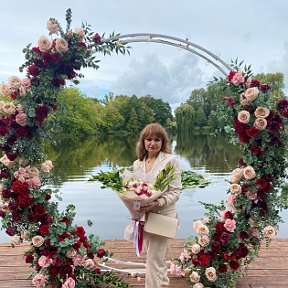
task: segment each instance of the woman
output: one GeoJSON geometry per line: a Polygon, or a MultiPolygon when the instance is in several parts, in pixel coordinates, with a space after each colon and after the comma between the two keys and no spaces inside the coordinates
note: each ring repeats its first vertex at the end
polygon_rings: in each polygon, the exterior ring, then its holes
{"type": "MultiPolygon", "coordinates": [[[[168,186],[164,193],[156,200],[146,204],[141,208],[140,212],[145,212],[146,216],[149,211],[160,213],[172,217],[177,218],[176,207],[175,203],[179,198],[181,191],[181,171],[177,160],[171,153],[171,149],[168,140],[168,136],[166,130],[159,124],[153,123],[148,125],[142,130],[137,146],[136,151],[138,159],[133,164],[133,174],[142,179],[146,179],[153,185],[159,172],[169,165],[172,165],[175,169],[173,181],[168,186]]],[[[171,244],[171,239],[153,234],[144,232],[144,243],[147,253],[146,267],[145,288],[163,288],[169,286],[169,279],[167,273],[166,256],[171,244]]]]}

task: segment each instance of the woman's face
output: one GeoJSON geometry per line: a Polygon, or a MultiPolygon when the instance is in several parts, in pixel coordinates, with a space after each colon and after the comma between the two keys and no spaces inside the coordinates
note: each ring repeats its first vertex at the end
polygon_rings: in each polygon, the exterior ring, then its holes
{"type": "Polygon", "coordinates": [[[156,155],[157,154],[161,151],[162,143],[162,139],[158,137],[154,136],[148,136],[148,137],[144,139],[144,146],[147,152],[152,155],[152,154],[156,155]]]}

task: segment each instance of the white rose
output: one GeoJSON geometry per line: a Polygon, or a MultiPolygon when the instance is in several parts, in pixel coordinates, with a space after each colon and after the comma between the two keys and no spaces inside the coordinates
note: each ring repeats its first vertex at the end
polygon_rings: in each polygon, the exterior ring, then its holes
{"type": "Polygon", "coordinates": [[[207,235],[209,234],[209,230],[207,226],[203,224],[201,224],[197,227],[196,232],[200,235],[207,235]]]}
{"type": "Polygon", "coordinates": [[[191,249],[193,254],[198,254],[201,250],[201,246],[199,244],[196,244],[192,245],[191,249]]]}
{"type": "Polygon", "coordinates": [[[190,280],[194,283],[196,283],[200,281],[200,275],[197,273],[199,272],[193,271],[190,276],[190,280]]]}
{"type": "Polygon", "coordinates": [[[68,42],[63,38],[58,38],[55,43],[55,47],[58,53],[64,53],[68,51],[68,42]]]}
{"type": "Polygon", "coordinates": [[[41,171],[45,173],[48,173],[52,170],[53,166],[52,161],[50,160],[49,160],[45,161],[45,162],[41,164],[41,171]]]}
{"type": "Polygon", "coordinates": [[[206,276],[209,281],[214,282],[216,281],[218,277],[217,277],[215,268],[213,267],[208,267],[210,268],[206,268],[205,273],[206,276]]]}
{"type": "Polygon", "coordinates": [[[38,41],[39,50],[42,52],[48,51],[51,48],[52,44],[50,40],[46,37],[42,36],[38,41]]]}

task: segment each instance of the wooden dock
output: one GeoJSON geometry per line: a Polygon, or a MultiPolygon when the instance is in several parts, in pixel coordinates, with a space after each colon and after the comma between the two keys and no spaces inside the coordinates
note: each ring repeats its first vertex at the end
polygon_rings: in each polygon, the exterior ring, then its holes
{"type": "MultiPolygon", "coordinates": [[[[238,288],[288,288],[288,239],[274,239],[267,250],[264,245],[261,251],[259,257],[249,268],[247,276],[238,278],[238,288]]],[[[24,288],[33,287],[31,280],[27,280],[28,274],[32,271],[23,259],[23,254],[29,246],[25,245],[11,249],[10,244],[4,243],[0,245],[0,288],[24,288]]],[[[107,240],[105,247],[114,253],[113,257],[121,261],[145,262],[145,253],[140,257],[136,257],[134,248],[132,244],[124,240],[107,240]]],[[[168,256],[170,258],[179,256],[183,248],[184,240],[173,240],[172,247],[168,256]]],[[[191,287],[187,283],[185,278],[170,276],[170,288],[186,288],[191,287]]],[[[139,279],[130,277],[127,273],[123,273],[123,279],[127,282],[133,284],[135,288],[144,288],[144,278],[139,279]]],[[[111,265],[120,269],[124,268],[124,265],[120,263],[115,263],[108,261],[107,265],[111,265]]],[[[126,269],[132,266],[125,266],[126,269]]]]}

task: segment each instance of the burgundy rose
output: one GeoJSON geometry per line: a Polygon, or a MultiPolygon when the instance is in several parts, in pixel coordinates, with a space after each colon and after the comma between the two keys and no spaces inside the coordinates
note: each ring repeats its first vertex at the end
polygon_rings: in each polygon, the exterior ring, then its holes
{"type": "Polygon", "coordinates": [[[229,262],[229,265],[232,270],[234,270],[234,271],[239,269],[240,265],[238,261],[234,260],[233,260],[229,262]]]}
{"type": "Polygon", "coordinates": [[[102,248],[101,248],[99,249],[98,249],[97,253],[97,257],[101,258],[105,256],[106,255],[106,251],[102,248]]]}
{"type": "Polygon", "coordinates": [[[47,194],[45,197],[45,200],[48,201],[51,199],[51,195],[47,194]]]}
{"type": "Polygon", "coordinates": [[[67,274],[71,274],[73,271],[72,266],[68,264],[65,264],[59,268],[59,273],[64,277],[66,277],[67,274]]]}
{"type": "Polygon", "coordinates": [[[6,127],[0,127],[0,136],[2,136],[2,137],[6,135],[9,131],[6,127]]]}
{"type": "Polygon", "coordinates": [[[249,254],[249,250],[246,245],[245,246],[242,242],[241,244],[240,242],[239,247],[236,252],[236,259],[244,258],[249,254]]]}
{"type": "Polygon", "coordinates": [[[85,235],[85,231],[83,227],[80,226],[76,227],[76,228],[74,232],[75,234],[76,235],[81,238],[82,237],[85,235]]]}
{"type": "Polygon", "coordinates": [[[12,195],[10,190],[6,189],[3,189],[2,192],[2,198],[5,199],[9,199],[11,196],[12,195]]]}
{"type": "Polygon", "coordinates": [[[61,222],[63,222],[67,224],[67,225],[71,223],[70,219],[66,216],[63,216],[61,220],[61,222]]]}
{"type": "Polygon", "coordinates": [[[226,244],[230,241],[231,237],[229,233],[223,232],[220,237],[220,239],[221,243],[226,244]]]}
{"type": "Polygon", "coordinates": [[[261,85],[259,80],[255,79],[253,79],[250,84],[249,87],[250,88],[254,87],[258,87],[258,89],[260,85],[261,85]]]}
{"type": "Polygon", "coordinates": [[[6,215],[6,213],[2,210],[0,210],[0,217],[4,218],[6,215]]]}
{"type": "Polygon", "coordinates": [[[249,190],[250,186],[249,184],[243,184],[241,190],[243,193],[247,192],[249,190]]]}
{"type": "Polygon", "coordinates": [[[231,261],[236,259],[236,255],[234,254],[232,254],[228,252],[225,252],[223,256],[226,261],[231,261]]]}
{"type": "Polygon", "coordinates": [[[255,127],[254,126],[245,130],[247,136],[251,138],[254,138],[258,136],[259,134],[259,130],[255,127]]]}
{"type": "Polygon", "coordinates": [[[42,53],[39,48],[40,47],[34,47],[33,46],[32,51],[40,55],[42,54],[42,53]]]}
{"type": "Polygon", "coordinates": [[[49,108],[48,106],[44,104],[41,104],[37,106],[35,110],[36,116],[35,118],[41,125],[43,122],[47,117],[49,113],[49,108]]]}
{"type": "Polygon", "coordinates": [[[45,215],[46,211],[46,210],[45,206],[41,204],[38,204],[34,206],[33,207],[32,209],[34,213],[41,216],[45,215]]]}
{"type": "Polygon", "coordinates": [[[66,232],[61,233],[63,234],[58,235],[58,239],[60,242],[65,240],[66,238],[70,239],[71,237],[71,235],[66,232]]]}
{"type": "MultiPolygon", "coordinates": [[[[94,259],[94,255],[93,252],[88,252],[87,255],[88,258],[93,259],[94,259]]],[[[98,255],[97,254],[97,256],[98,256],[98,255]]]]}
{"type": "Polygon", "coordinates": [[[199,265],[204,266],[202,267],[208,266],[209,262],[209,256],[205,254],[203,255],[202,255],[198,258],[193,258],[192,261],[193,264],[199,265]]]}
{"type": "Polygon", "coordinates": [[[83,242],[83,246],[87,249],[89,249],[90,248],[90,244],[87,242],[83,242]]]}
{"type": "Polygon", "coordinates": [[[17,158],[17,154],[9,151],[6,153],[7,158],[11,161],[13,161],[17,158]]]}
{"type": "Polygon", "coordinates": [[[223,222],[216,222],[214,228],[215,226],[216,231],[219,232],[225,232],[223,231],[227,232],[226,228],[224,226],[225,223],[223,222]]]}
{"type": "Polygon", "coordinates": [[[8,171],[6,171],[2,170],[0,174],[0,178],[8,178],[10,175],[8,171]]]}
{"type": "Polygon", "coordinates": [[[28,72],[30,75],[35,77],[36,76],[40,74],[41,70],[34,64],[30,65],[28,68],[28,72]]]}
{"type": "Polygon", "coordinates": [[[34,203],[34,198],[32,198],[28,195],[24,195],[26,196],[21,196],[21,198],[19,200],[19,205],[24,208],[26,208],[30,206],[34,203]]]}
{"type": "Polygon", "coordinates": [[[18,97],[16,96],[19,96],[19,93],[17,91],[13,91],[10,95],[10,97],[13,101],[14,100],[18,97]]]}
{"type": "Polygon", "coordinates": [[[96,33],[93,38],[93,41],[97,43],[101,42],[101,36],[97,33],[96,33]]]}
{"type": "Polygon", "coordinates": [[[81,41],[78,41],[77,45],[78,43],[78,47],[80,47],[86,49],[87,49],[87,47],[85,43],[81,41]]]}
{"type": "Polygon", "coordinates": [[[222,250],[221,245],[221,243],[216,241],[211,244],[211,248],[212,252],[216,254],[220,254],[222,250]]]}
{"type": "Polygon", "coordinates": [[[73,248],[77,250],[82,246],[82,242],[80,240],[78,241],[75,243],[74,242],[73,248]]]}
{"type": "Polygon", "coordinates": [[[53,77],[51,81],[51,82],[55,87],[59,87],[65,85],[65,80],[60,78],[54,77],[53,77]]]}
{"type": "Polygon", "coordinates": [[[100,275],[101,273],[101,269],[98,267],[96,267],[94,271],[95,271],[95,273],[100,275]]]}
{"type": "Polygon", "coordinates": [[[12,216],[12,220],[15,222],[20,222],[20,221],[22,218],[21,214],[17,212],[14,213],[13,211],[12,216]]]}
{"type": "Polygon", "coordinates": [[[251,147],[250,150],[252,154],[256,156],[260,155],[262,151],[261,150],[258,146],[253,146],[255,147],[251,147]]]}
{"type": "Polygon", "coordinates": [[[228,269],[227,265],[222,263],[220,263],[218,267],[218,271],[221,273],[226,273],[228,269]]]}
{"type": "Polygon", "coordinates": [[[12,201],[10,202],[9,202],[8,206],[11,211],[14,211],[19,207],[17,202],[12,201]]]}
{"type": "Polygon", "coordinates": [[[48,225],[41,225],[39,228],[40,235],[44,236],[49,235],[50,231],[49,233],[50,226],[48,225]]]}
{"type": "Polygon", "coordinates": [[[58,273],[58,269],[55,267],[51,267],[49,271],[49,273],[51,277],[51,278],[55,278],[56,277],[58,273]]]}
{"type": "Polygon", "coordinates": [[[233,213],[232,212],[228,210],[229,211],[226,211],[224,215],[224,219],[231,219],[232,221],[233,217],[233,213]]]}
{"type": "Polygon", "coordinates": [[[6,230],[6,234],[8,234],[10,236],[14,236],[16,232],[14,228],[12,227],[8,227],[6,230]]]}
{"type": "Polygon", "coordinates": [[[25,257],[25,262],[28,263],[33,263],[34,257],[32,254],[27,254],[25,257]]]}
{"type": "Polygon", "coordinates": [[[246,163],[245,163],[243,158],[242,157],[238,160],[238,164],[241,166],[246,166],[246,163]]]}
{"type": "Polygon", "coordinates": [[[262,93],[266,93],[267,91],[271,89],[271,86],[268,84],[264,84],[260,86],[260,90],[262,93]]]}
{"type": "Polygon", "coordinates": [[[240,233],[240,237],[242,240],[246,240],[249,239],[249,236],[247,232],[245,231],[241,231],[240,233]]]}
{"type": "Polygon", "coordinates": [[[31,77],[31,85],[36,86],[36,87],[39,86],[40,82],[38,78],[37,77],[33,77],[32,79],[31,77]]]}

